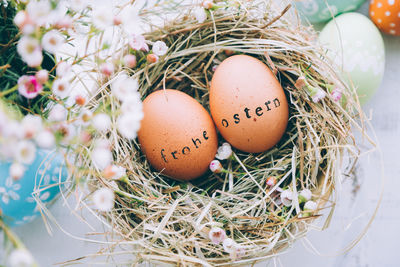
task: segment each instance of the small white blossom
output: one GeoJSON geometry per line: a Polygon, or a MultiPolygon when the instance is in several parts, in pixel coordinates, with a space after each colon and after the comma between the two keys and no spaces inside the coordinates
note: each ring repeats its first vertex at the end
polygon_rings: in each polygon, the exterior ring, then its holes
{"type": "Polygon", "coordinates": [[[316,103],[323,99],[326,95],[325,91],[324,91],[320,89],[318,89],[312,96],[312,100],[315,104],[316,103]]]}
{"type": "Polygon", "coordinates": [[[135,139],[137,135],[137,133],[140,128],[140,123],[141,119],[139,119],[136,117],[129,114],[123,114],[118,117],[117,122],[117,127],[118,131],[124,138],[131,139],[135,139]]]}
{"type": "Polygon", "coordinates": [[[70,73],[72,67],[70,63],[63,61],[59,63],[58,64],[56,68],[56,75],[59,77],[63,77],[70,73]]]}
{"type": "Polygon", "coordinates": [[[131,94],[137,94],[137,91],[139,87],[139,84],[137,80],[128,76],[128,75],[124,73],[120,73],[115,79],[112,83],[111,85],[112,93],[118,100],[123,101],[131,94]]]}
{"type": "Polygon", "coordinates": [[[115,197],[114,193],[111,189],[107,188],[103,188],[99,189],[93,193],[93,201],[97,209],[101,211],[107,212],[112,210],[114,206],[114,201],[115,197]]]}
{"type": "Polygon", "coordinates": [[[28,6],[27,4],[26,10],[29,16],[33,23],[39,26],[43,26],[47,23],[49,22],[48,17],[51,11],[50,1],[44,0],[40,0],[38,1],[29,1],[28,6]]]}
{"type": "Polygon", "coordinates": [[[143,35],[133,34],[130,39],[129,42],[130,47],[134,50],[139,50],[148,51],[149,49],[148,45],[147,44],[144,36],[143,35]]]}
{"type": "Polygon", "coordinates": [[[113,157],[111,152],[109,149],[99,148],[95,148],[91,153],[91,155],[92,161],[96,168],[103,170],[108,166],[110,165],[113,159],[113,157]]]}
{"type": "Polygon", "coordinates": [[[225,142],[218,148],[217,153],[215,157],[220,160],[224,160],[229,158],[232,154],[232,149],[230,144],[225,142]]]}
{"type": "Polygon", "coordinates": [[[210,170],[215,173],[220,173],[223,169],[222,165],[221,164],[218,160],[215,160],[211,161],[211,162],[209,166],[210,170]]]}
{"type": "Polygon", "coordinates": [[[26,36],[23,36],[19,41],[17,47],[18,54],[20,55],[23,61],[27,63],[28,66],[33,67],[37,67],[41,65],[43,59],[42,50],[41,48],[38,40],[34,38],[26,36]]]}
{"type": "Polygon", "coordinates": [[[54,147],[56,142],[54,134],[50,131],[48,130],[44,130],[40,132],[39,132],[36,137],[35,140],[36,144],[41,148],[46,149],[50,149],[54,147]]]}
{"type": "Polygon", "coordinates": [[[53,122],[56,121],[62,121],[66,120],[68,113],[67,109],[63,106],[61,104],[57,104],[53,107],[52,107],[49,113],[48,120],[53,122]]]}
{"type": "Polygon", "coordinates": [[[52,30],[46,33],[45,33],[42,39],[42,45],[43,49],[52,54],[56,54],[56,53],[60,47],[64,44],[65,40],[63,36],[56,30],[52,30]]]}
{"type": "Polygon", "coordinates": [[[9,171],[10,176],[15,180],[19,180],[24,175],[25,171],[25,166],[20,163],[16,162],[11,165],[9,171]]]}
{"type": "Polygon", "coordinates": [[[135,55],[129,54],[127,55],[125,55],[123,59],[123,63],[126,67],[131,68],[132,68],[136,67],[137,63],[137,60],[135,55]]]}
{"type": "Polygon", "coordinates": [[[28,115],[25,116],[21,122],[22,129],[24,133],[24,137],[28,139],[34,138],[42,129],[43,126],[41,117],[40,116],[28,114],[28,115]]]}
{"type": "Polygon", "coordinates": [[[9,260],[8,258],[9,266],[12,267],[31,267],[35,264],[34,260],[32,256],[27,250],[23,249],[15,249],[10,255],[9,260]]]}
{"type": "Polygon", "coordinates": [[[22,125],[18,122],[13,120],[9,120],[6,126],[7,127],[4,127],[2,131],[5,138],[15,139],[21,139],[24,137],[24,133],[22,127],[22,125]]]}
{"type": "Polygon", "coordinates": [[[331,92],[331,96],[335,102],[341,101],[340,100],[342,97],[342,93],[340,89],[338,88],[336,88],[331,92]]]}
{"type": "Polygon", "coordinates": [[[110,150],[111,146],[111,144],[109,140],[104,138],[99,138],[94,141],[94,147],[97,149],[105,149],[110,150]]]}
{"type": "Polygon", "coordinates": [[[95,115],[92,120],[92,124],[95,129],[100,132],[104,132],[110,129],[111,125],[111,121],[110,116],[104,113],[100,113],[100,114],[95,115]]]}
{"type": "Polygon", "coordinates": [[[209,238],[213,243],[218,245],[219,244],[225,240],[226,236],[226,234],[224,230],[218,227],[214,227],[210,230],[209,234],[209,238]]]}
{"type": "Polygon", "coordinates": [[[140,98],[140,94],[137,92],[132,92],[124,99],[122,104],[121,106],[121,110],[123,114],[129,114],[134,117],[138,120],[140,121],[143,117],[144,116],[143,111],[143,106],[142,102],[140,98]]]}
{"type": "Polygon", "coordinates": [[[313,211],[317,209],[317,203],[313,201],[307,201],[304,206],[304,210],[308,210],[313,211]]]}
{"type": "Polygon", "coordinates": [[[37,71],[35,75],[37,82],[38,82],[42,84],[46,83],[48,81],[49,77],[48,71],[45,69],[44,69],[37,71]]]}
{"type": "Polygon", "coordinates": [[[88,5],[88,1],[86,0],[69,0],[68,7],[72,10],[76,12],[80,12],[84,11],[85,7],[86,9],[88,5]]]}
{"type": "Polygon", "coordinates": [[[202,2],[202,6],[206,9],[210,9],[212,8],[214,4],[212,0],[205,0],[202,2]]]}
{"type": "Polygon", "coordinates": [[[112,75],[114,71],[114,65],[110,62],[105,62],[100,65],[100,72],[104,75],[108,77],[112,75]]]}
{"type": "Polygon", "coordinates": [[[305,189],[300,192],[300,196],[304,198],[306,201],[310,200],[312,196],[312,192],[308,189],[305,189]]]}
{"type": "Polygon", "coordinates": [[[40,84],[37,80],[35,76],[31,76],[23,75],[18,79],[18,90],[19,94],[29,99],[35,98],[38,94],[42,92],[43,88],[42,84],[40,84]]]}
{"type": "Polygon", "coordinates": [[[36,152],[36,148],[33,142],[24,140],[21,141],[17,143],[15,158],[16,161],[23,164],[31,164],[35,160],[36,152]]]}
{"type": "Polygon", "coordinates": [[[207,15],[206,10],[202,7],[198,7],[196,8],[195,8],[193,12],[195,17],[198,22],[198,23],[202,23],[207,19],[207,15]]]}
{"type": "Polygon", "coordinates": [[[115,165],[108,165],[103,172],[105,178],[110,179],[119,179],[124,176],[126,175],[126,170],[124,167],[115,165]]]}
{"type": "Polygon", "coordinates": [[[286,190],[282,192],[281,191],[280,199],[283,204],[284,205],[288,207],[292,205],[293,197],[293,192],[290,190],[286,190]]]}
{"type": "Polygon", "coordinates": [[[58,97],[62,99],[67,98],[65,97],[69,96],[70,90],[70,84],[66,79],[60,78],[62,79],[57,79],[53,82],[52,89],[53,94],[58,97]]]}
{"type": "Polygon", "coordinates": [[[30,20],[28,14],[23,10],[19,11],[18,11],[13,20],[13,21],[17,27],[21,29],[30,22],[30,20]]]}
{"type": "Polygon", "coordinates": [[[101,30],[105,30],[108,27],[113,25],[113,19],[114,17],[112,13],[112,9],[110,6],[106,5],[97,5],[92,14],[92,21],[95,27],[101,30]]]}
{"type": "Polygon", "coordinates": [[[224,251],[228,253],[232,253],[234,252],[237,245],[237,244],[233,239],[229,238],[225,238],[223,241],[223,245],[224,251]]]}
{"type": "Polygon", "coordinates": [[[157,41],[153,44],[152,49],[153,53],[158,56],[162,56],[166,54],[168,50],[168,46],[162,41],[157,41]]]}

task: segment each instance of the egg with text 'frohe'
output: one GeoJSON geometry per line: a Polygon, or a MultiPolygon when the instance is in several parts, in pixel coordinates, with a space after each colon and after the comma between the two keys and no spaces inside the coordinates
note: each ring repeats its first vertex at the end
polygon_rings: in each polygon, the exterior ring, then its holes
{"type": "Polygon", "coordinates": [[[372,20],[378,28],[387,34],[393,35],[400,36],[400,0],[372,0],[370,5],[369,13],[372,20]]]}
{"type": "Polygon", "coordinates": [[[339,16],[325,26],[321,32],[319,37],[320,43],[327,48],[327,55],[331,60],[335,62],[343,78],[347,82],[349,86],[353,85],[356,89],[361,104],[365,103],[374,95],[381,82],[384,74],[385,56],[384,43],[381,34],[374,24],[364,15],[357,13],[347,13],[339,16]]]}
{"type": "Polygon", "coordinates": [[[143,107],[144,117],[141,123],[141,127],[138,133],[138,137],[141,148],[150,164],[157,170],[166,175],[177,180],[187,181],[199,177],[207,171],[210,163],[214,158],[216,153],[218,144],[215,126],[208,112],[195,99],[183,92],[176,90],[167,89],[156,91],[147,96],[143,102],[143,107]]]}
{"type": "Polygon", "coordinates": [[[39,201],[44,204],[51,202],[60,192],[60,188],[62,188],[62,183],[66,181],[67,177],[67,172],[62,155],[44,150],[38,149],[33,163],[29,165],[25,165],[25,171],[23,176],[19,179],[13,179],[10,174],[10,170],[11,162],[0,161],[0,212],[5,223],[11,226],[20,225],[31,221],[40,215],[40,210],[39,201]]]}
{"type": "Polygon", "coordinates": [[[301,16],[303,16],[312,23],[319,23],[327,21],[331,19],[335,16],[342,13],[347,12],[353,11],[359,8],[366,0],[295,0],[294,3],[301,16]]]}
{"type": "Polygon", "coordinates": [[[288,103],[284,92],[280,84],[274,75],[264,63],[253,57],[245,55],[235,55],[224,60],[217,68],[212,78],[210,92],[210,108],[211,114],[216,125],[222,136],[234,147],[245,152],[256,153],[265,151],[276,145],[283,135],[285,131],[288,121],[288,103]]]}

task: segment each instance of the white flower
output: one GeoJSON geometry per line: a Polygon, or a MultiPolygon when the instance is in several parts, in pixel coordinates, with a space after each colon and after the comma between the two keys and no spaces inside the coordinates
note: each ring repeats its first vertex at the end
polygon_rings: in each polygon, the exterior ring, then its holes
{"type": "Polygon", "coordinates": [[[315,104],[316,103],[323,99],[326,95],[325,91],[324,91],[320,89],[318,89],[312,96],[312,100],[315,104]]]}
{"type": "Polygon", "coordinates": [[[39,1],[29,1],[28,6],[27,4],[26,10],[29,16],[33,23],[39,26],[44,26],[47,22],[48,24],[48,17],[51,11],[50,1],[46,0],[41,0],[39,1]]]}
{"type": "Polygon", "coordinates": [[[121,107],[121,109],[122,113],[126,114],[130,114],[130,115],[135,117],[136,119],[140,121],[143,117],[144,116],[143,111],[143,106],[142,102],[140,98],[140,94],[138,92],[134,92],[130,94],[123,100],[121,107]]]}
{"type": "Polygon", "coordinates": [[[139,89],[139,84],[137,80],[128,76],[127,74],[123,73],[119,74],[111,84],[112,93],[118,100],[123,101],[131,94],[137,93],[138,87],[139,89]]]}
{"type": "Polygon", "coordinates": [[[196,7],[193,12],[195,17],[198,22],[198,23],[202,23],[207,19],[207,15],[206,10],[202,7],[196,7]]]}
{"type": "Polygon", "coordinates": [[[307,201],[304,206],[304,210],[308,210],[313,211],[317,209],[317,203],[313,201],[307,201]]]}
{"type": "Polygon", "coordinates": [[[26,164],[30,164],[35,160],[36,152],[36,148],[33,142],[24,140],[18,142],[16,148],[15,160],[20,163],[26,164]]]}
{"type": "Polygon", "coordinates": [[[105,178],[110,179],[118,179],[126,175],[126,170],[124,167],[115,165],[108,165],[103,172],[105,178]]]}
{"type": "Polygon", "coordinates": [[[223,169],[222,165],[221,164],[218,160],[215,160],[211,161],[211,162],[209,166],[210,170],[215,173],[220,173],[223,169]]]}
{"type": "Polygon", "coordinates": [[[149,49],[148,45],[147,44],[144,36],[142,35],[133,34],[130,39],[129,42],[130,47],[134,50],[139,50],[148,51],[149,49]]]}
{"type": "Polygon", "coordinates": [[[223,241],[223,247],[225,251],[225,252],[229,253],[233,253],[234,252],[237,245],[237,244],[233,239],[229,238],[225,238],[223,241]]]}
{"type": "Polygon", "coordinates": [[[166,54],[168,50],[168,46],[162,41],[157,41],[153,44],[152,49],[153,53],[158,56],[162,56],[166,54]]]}
{"type": "Polygon", "coordinates": [[[61,104],[57,104],[53,107],[52,107],[49,113],[48,120],[53,122],[56,121],[62,121],[66,120],[68,113],[67,109],[63,106],[61,104]]]}
{"type": "Polygon", "coordinates": [[[209,235],[209,237],[212,242],[217,245],[224,241],[226,237],[226,234],[224,230],[218,227],[214,227],[210,230],[209,235]]]}
{"type": "Polygon", "coordinates": [[[17,13],[14,18],[13,21],[17,27],[21,29],[30,22],[30,20],[28,14],[23,10],[22,10],[18,12],[17,13]]]}
{"type": "Polygon", "coordinates": [[[15,139],[20,139],[24,137],[23,134],[24,134],[22,128],[21,124],[19,122],[12,120],[8,120],[7,123],[6,127],[3,128],[3,136],[6,138],[15,139]]]}
{"type": "Polygon", "coordinates": [[[280,198],[282,203],[286,206],[288,207],[292,205],[293,197],[293,192],[290,190],[286,190],[282,192],[281,193],[280,198]]]}
{"type": "Polygon", "coordinates": [[[111,121],[110,116],[104,113],[100,113],[100,114],[95,115],[92,120],[92,124],[95,129],[100,132],[104,132],[110,129],[111,125],[111,121]]]}
{"type": "Polygon", "coordinates": [[[38,82],[42,84],[46,83],[47,82],[49,77],[48,72],[46,69],[43,69],[36,72],[35,77],[37,81],[38,82]]]}
{"type": "Polygon", "coordinates": [[[101,5],[96,5],[96,6],[92,14],[92,21],[95,27],[101,30],[105,30],[108,27],[113,25],[113,19],[114,17],[112,13],[112,8],[107,5],[103,5],[99,4],[101,5]]]}
{"type": "Polygon", "coordinates": [[[136,56],[131,54],[127,54],[129,55],[125,55],[123,59],[123,63],[126,67],[131,68],[132,68],[136,67],[137,61],[136,56]]]}
{"type": "Polygon", "coordinates": [[[30,99],[34,98],[40,93],[43,91],[43,86],[37,80],[35,76],[31,76],[23,75],[18,79],[18,90],[19,94],[20,94],[26,98],[30,99]]]}
{"type": "Polygon", "coordinates": [[[70,95],[69,94],[70,90],[70,86],[69,82],[65,79],[61,78],[62,79],[57,79],[53,82],[52,89],[53,94],[58,97],[62,99],[63,99],[70,95]]]}
{"type": "Polygon", "coordinates": [[[212,8],[214,4],[212,0],[205,0],[202,2],[202,6],[206,9],[210,9],[212,8]]]}
{"type": "Polygon", "coordinates": [[[17,47],[18,54],[21,56],[22,60],[26,62],[28,66],[33,67],[37,67],[41,65],[43,59],[42,50],[41,48],[38,40],[34,38],[26,36],[23,36],[19,41],[17,47]]]}
{"type": "Polygon", "coordinates": [[[141,30],[140,26],[142,23],[140,19],[139,11],[140,9],[139,5],[134,5],[130,4],[132,5],[125,6],[121,11],[118,16],[119,17],[124,31],[129,34],[132,34],[141,30]]]}
{"type": "Polygon", "coordinates": [[[111,189],[107,188],[101,188],[94,192],[93,197],[93,201],[97,209],[104,212],[113,210],[114,205],[114,201],[115,197],[114,193],[111,189]]]}
{"type": "Polygon", "coordinates": [[[99,138],[94,141],[94,147],[97,149],[105,149],[109,150],[111,148],[111,144],[109,140],[104,138],[99,138]]]}
{"type": "Polygon", "coordinates": [[[331,92],[331,96],[335,102],[338,102],[342,97],[342,93],[340,89],[339,88],[336,88],[331,92]]]}
{"type": "Polygon", "coordinates": [[[13,163],[10,167],[9,172],[10,176],[15,180],[18,180],[24,175],[25,169],[24,165],[23,165],[20,163],[13,163]]]}
{"type": "Polygon", "coordinates": [[[56,30],[52,30],[46,33],[45,33],[42,39],[42,45],[43,49],[52,54],[56,54],[56,53],[60,47],[64,44],[64,37],[56,30]]]}
{"type": "Polygon", "coordinates": [[[69,5],[68,5],[70,9],[76,12],[80,12],[84,11],[84,10],[88,5],[88,1],[86,0],[69,0],[69,5]]]}
{"type": "Polygon", "coordinates": [[[55,145],[55,137],[53,133],[51,131],[47,130],[42,130],[44,131],[39,132],[36,137],[35,140],[36,144],[41,148],[46,149],[50,149],[54,147],[55,145]]]}
{"type": "Polygon", "coordinates": [[[140,128],[140,123],[141,119],[137,119],[139,118],[130,114],[123,114],[118,117],[117,122],[117,128],[120,134],[124,137],[128,139],[135,139],[137,135],[137,133],[140,128]]]}
{"type": "Polygon", "coordinates": [[[110,62],[105,62],[100,65],[100,71],[103,75],[107,76],[107,77],[112,75],[114,71],[114,65],[110,62]]]}
{"type": "Polygon", "coordinates": [[[308,189],[305,189],[300,192],[300,196],[304,198],[306,202],[307,201],[310,200],[312,196],[312,192],[308,189]]]}
{"type": "Polygon", "coordinates": [[[113,159],[113,157],[111,152],[109,149],[99,148],[95,148],[91,153],[91,155],[92,161],[96,168],[103,170],[108,166],[110,165],[113,159]]]}
{"type": "Polygon", "coordinates": [[[28,114],[23,119],[21,123],[22,128],[24,132],[24,137],[28,139],[33,138],[41,131],[43,126],[42,124],[42,120],[40,116],[28,114]]]}
{"type": "Polygon", "coordinates": [[[31,267],[35,264],[34,260],[32,256],[27,250],[23,249],[15,249],[10,255],[9,260],[8,258],[9,266],[12,267],[31,267]]]}
{"type": "Polygon", "coordinates": [[[225,142],[218,148],[217,153],[215,157],[220,160],[224,160],[229,158],[232,154],[232,149],[230,144],[225,142]]]}
{"type": "Polygon", "coordinates": [[[72,65],[64,61],[63,61],[59,63],[58,62],[56,69],[56,74],[58,77],[62,77],[67,75],[71,71],[72,65]]]}
{"type": "Polygon", "coordinates": [[[76,136],[77,132],[75,125],[70,123],[62,123],[58,125],[57,124],[56,130],[57,128],[58,133],[60,133],[62,137],[62,144],[68,145],[71,140],[76,136]]]}

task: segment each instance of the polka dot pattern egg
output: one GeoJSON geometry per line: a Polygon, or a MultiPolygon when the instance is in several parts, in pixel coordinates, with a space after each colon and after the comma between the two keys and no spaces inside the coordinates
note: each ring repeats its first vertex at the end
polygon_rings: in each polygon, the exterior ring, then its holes
{"type": "Polygon", "coordinates": [[[400,0],[371,0],[369,12],[371,18],[378,28],[385,33],[392,35],[400,36],[400,0]]]}

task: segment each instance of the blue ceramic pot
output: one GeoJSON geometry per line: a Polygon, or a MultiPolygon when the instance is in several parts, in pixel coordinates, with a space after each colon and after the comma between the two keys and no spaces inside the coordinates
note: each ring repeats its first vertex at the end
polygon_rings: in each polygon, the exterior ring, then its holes
{"type": "Polygon", "coordinates": [[[0,161],[0,208],[2,211],[4,222],[10,226],[20,225],[32,221],[40,214],[39,207],[35,201],[35,197],[40,199],[44,204],[48,203],[54,199],[60,191],[60,183],[65,182],[67,175],[67,171],[65,166],[63,157],[57,153],[39,149],[38,148],[34,162],[30,165],[26,167],[25,173],[21,179],[17,180],[12,179],[9,174],[10,162],[4,162],[0,161]]]}

